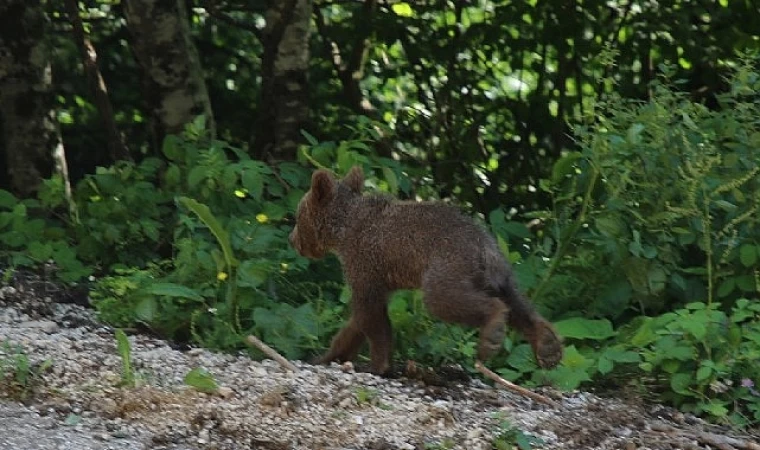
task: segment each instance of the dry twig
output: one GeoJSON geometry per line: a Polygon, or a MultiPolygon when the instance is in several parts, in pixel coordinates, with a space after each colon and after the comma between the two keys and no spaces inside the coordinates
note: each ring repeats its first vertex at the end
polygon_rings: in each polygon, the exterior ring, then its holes
{"type": "Polygon", "coordinates": [[[267,355],[267,356],[276,361],[283,367],[287,370],[297,372],[298,368],[293,364],[281,355],[276,351],[260,340],[252,335],[248,335],[246,339],[246,343],[257,348],[267,355]]]}
{"type": "Polygon", "coordinates": [[[740,439],[727,436],[711,432],[701,431],[691,432],[686,430],[682,430],[667,424],[660,422],[656,422],[651,425],[651,429],[656,432],[665,433],[673,436],[685,438],[722,450],[760,450],[760,445],[748,440],[740,439]]]}
{"type": "Polygon", "coordinates": [[[517,385],[501,377],[483,365],[481,361],[476,361],[475,366],[476,369],[488,378],[505,388],[536,401],[548,405],[555,407],[559,406],[557,403],[547,397],[539,394],[517,385]]]}

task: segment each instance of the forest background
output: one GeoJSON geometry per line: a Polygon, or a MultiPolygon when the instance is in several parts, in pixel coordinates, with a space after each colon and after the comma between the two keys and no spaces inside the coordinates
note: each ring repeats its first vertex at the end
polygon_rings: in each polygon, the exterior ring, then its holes
{"type": "MultiPolygon", "coordinates": [[[[760,80],[760,9],[754,0],[594,0],[555,2],[536,0],[276,0],[253,2],[233,0],[0,0],[0,261],[6,278],[25,268],[88,291],[102,319],[118,327],[140,327],[174,340],[230,351],[244,348],[242,336],[255,334],[290,358],[305,358],[324,350],[346,314],[348,296],[336,258],[310,263],[286,244],[296,206],[317,166],[342,172],[359,163],[368,175],[368,188],[408,199],[441,199],[458,205],[493,231],[525,291],[564,336],[567,347],[562,366],[550,371],[538,369],[527,345],[512,333],[490,365],[507,378],[526,385],[550,384],[563,389],[617,389],[741,427],[760,424],[760,80]]],[[[443,324],[427,316],[417,292],[400,292],[388,306],[395,328],[396,358],[432,365],[456,363],[473,366],[475,331],[443,324]]]]}

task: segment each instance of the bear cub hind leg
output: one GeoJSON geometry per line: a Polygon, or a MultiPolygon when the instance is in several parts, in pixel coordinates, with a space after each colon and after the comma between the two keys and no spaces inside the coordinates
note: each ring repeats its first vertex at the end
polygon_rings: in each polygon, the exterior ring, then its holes
{"type": "Polygon", "coordinates": [[[502,347],[507,325],[509,309],[501,299],[490,296],[484,292],[478,290],[464,282],[438,281],[430,279],[423,287],[425,305],[432,315],[447,322],[460,324],[472,327],[479,327],[479,341],[477,355],[479,360],[484,361],[490,358],[502,347]]]}
{"type": "Polygon", "coordinates": [[[507,322],[508,308],[500,300],[496,299],[492,304],[490,315],[483,326],[479,330],[479,342],[477,356],[478,360],[482,361],[486,361],[495,354],[502,348],[507,328],[507,322]]]}

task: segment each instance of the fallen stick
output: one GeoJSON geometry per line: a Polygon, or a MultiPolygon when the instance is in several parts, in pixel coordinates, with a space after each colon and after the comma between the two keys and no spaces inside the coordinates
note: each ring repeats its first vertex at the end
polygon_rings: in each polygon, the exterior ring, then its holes
{"type": "Polygon", "coordinates": [[[699,431],[693,432],[679,429],[673,426],[663,422],[654,422],[651,426],[651,430],[662,433],[666,433],[691,440],[695,440],[701,444],[705,444],[716,448],[720,450],[760,450],[760,445],[745,439],[731,437],[707,431],[699,431]]]}
{"type": "Polygon", "coordinates": [[[299,371],[297,367],[281,355],[276,351],[260,340],[252,335],[248,335],[245,341],[248,344],[257,348],[262,351],[266,355],[277,362],[286,369],[295,372],[299,371]]]}
{"type": "Polygon", "coordinates": [[[499,385],[507,389],[541,403],[555,407],[559,406],[557,403],[547,397],[534,392],[515,384],[501,377],[483,365],[481,361],[476,361],[475,367],[479,372],[499,385]]]}

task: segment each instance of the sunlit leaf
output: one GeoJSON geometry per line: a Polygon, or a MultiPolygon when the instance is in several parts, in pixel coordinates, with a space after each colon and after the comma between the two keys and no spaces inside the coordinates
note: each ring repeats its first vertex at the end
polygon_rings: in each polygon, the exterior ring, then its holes
{"type": "Polygon", "coordinates": [[[394,13],[399,16],[404,17],[411,17],[415,14],[413,10],[409,3],[403,2],[392,4],[391,8],[394,13]]]}

